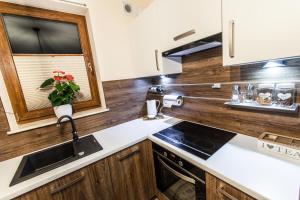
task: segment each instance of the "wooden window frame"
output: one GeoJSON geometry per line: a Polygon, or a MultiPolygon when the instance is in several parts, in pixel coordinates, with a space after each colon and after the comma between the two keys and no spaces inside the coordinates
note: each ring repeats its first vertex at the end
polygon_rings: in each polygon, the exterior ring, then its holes
{"type": "MultiPolygon", "coordinates": [[[[75,112],[101,107],[100,95],[99,92],[98,85],[90,43],[85,16],[78,15],[44,9],[25,6],[3,2],[0,2],[0,68],[7,90],[17,123],[22,124],[43,119],[46,119],[54,116],[54,112],[52,107],[40,109],[32,111],[28,111],[16,68],[14,63],[13,56],[4,23],[2,14],[11,14],[23,16],[27,16],[51,20],[74,23],[77,24],[80,37],[80,42],[88,76],[92,100],[80,102],[74,102],[73,107],[75,112]]],[[[55,54],[55,56],[59,56],[61,54],[55,54]]],[[[75,54],[70,54],[71,56],[75,54]]]]}

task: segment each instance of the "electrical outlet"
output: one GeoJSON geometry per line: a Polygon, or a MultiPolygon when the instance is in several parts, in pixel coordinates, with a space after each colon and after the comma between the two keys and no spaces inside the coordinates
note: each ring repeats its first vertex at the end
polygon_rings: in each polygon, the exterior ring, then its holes
{"type": "Polygon", "coordinates": [[[212,85],[212,89],[220,89],[221,87],[221,83],[215,83],[212,85]]]}

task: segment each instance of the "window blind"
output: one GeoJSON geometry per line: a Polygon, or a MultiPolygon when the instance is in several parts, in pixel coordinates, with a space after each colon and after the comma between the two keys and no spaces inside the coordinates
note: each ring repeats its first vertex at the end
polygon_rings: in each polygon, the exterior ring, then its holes
{"type": "Polygon", "coordinates": [[[61,56],[39,55],[33,55],[19,56],[15,55],[13,57],[18,75],[28,111],[31,111],[51,107],[51,104],[48,99],[48,96],[51,90],[40,90],[39,87],[44,81],[52,76],[52,72],[56,70],[61,70],[66,72],[66,74],[71,74],[74,76],[74,80],[80,87],[80,93],[75,101],[87,101],[92,99],[88,77],[86,69],[84,57],[83,55],[73,56],[61,56]]]}

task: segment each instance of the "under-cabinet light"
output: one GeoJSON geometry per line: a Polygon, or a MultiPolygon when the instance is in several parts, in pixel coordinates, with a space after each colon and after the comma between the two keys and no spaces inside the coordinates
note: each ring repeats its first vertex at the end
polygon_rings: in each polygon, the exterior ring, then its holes
{"type": "Polygon", "coordinates": [[[278,67],[282,67],[286,66],[283,62],[282,60],[270,60],[265,64],[264,64],[263,68],[269,68],[278,67]]]}

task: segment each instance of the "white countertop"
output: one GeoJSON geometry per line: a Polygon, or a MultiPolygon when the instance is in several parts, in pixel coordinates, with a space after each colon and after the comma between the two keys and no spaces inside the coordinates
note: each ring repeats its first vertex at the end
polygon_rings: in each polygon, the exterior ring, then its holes
{"type": "Polygon", "coordinates": [[[206,161],[200,158],[175,147],[151,135],[172,125],[164,122],[170,117],[166,117],[165,119],[148,121],[143,121],[141,118],[93,133],[96,138],[103,148],[103,150],[55,169],[13,186],[9,188],[9,185],[20,162],[21,162],[22,156],[11,159],[6,161],[0,162],[0,200],[11,199],[34,189],[72,172],[124,149],[148,138],[154,142],[170,150],[199,167],[258,199],[287,200],[299,200],[300,176],[300,164],[271,156],[258,150],[256,146],[257,139],[252,137],[242,135],[238,135],[225,145],[206,161]]]}

